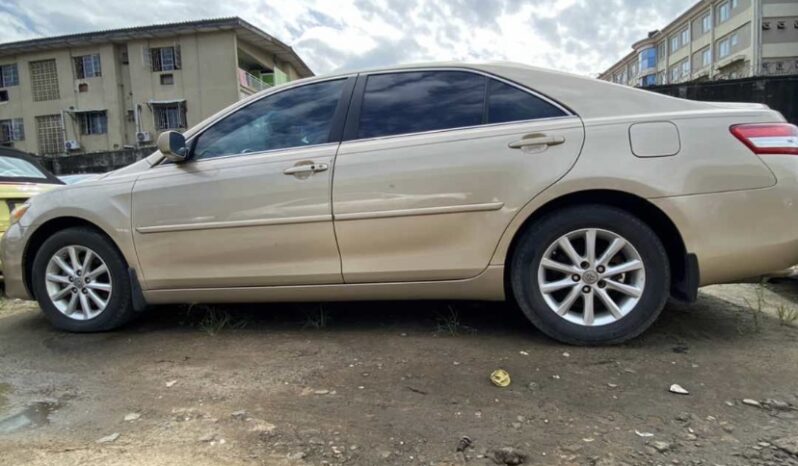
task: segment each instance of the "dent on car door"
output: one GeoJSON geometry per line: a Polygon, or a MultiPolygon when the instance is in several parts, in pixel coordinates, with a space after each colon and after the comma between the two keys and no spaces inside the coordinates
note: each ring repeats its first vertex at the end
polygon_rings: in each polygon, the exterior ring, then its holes
{"type": "Polygon", "coordinates": [[[553,102],[500,79],[466,71],[442,70],[377,74],[360,77],[356,87],[344,137],[336,159],[333,193],[334,222],[341,256],[344,279],[346,283],[460,279],[472,277],[485,270],[505,228],[522,206],[568,171],[580,153],[584,136],[581,120],[553,102]]]}
{"type": "Polygon", "coordinates": [[[146,286],[151,289],[338,283],[342,281],[339,257],[332,224],[330,197],[332,164],[341,134],[336,134],[334,122],[342,119],[353,83],[339,79],[292,88],[267,96],[232,113],[203,132],[191,142],[192,156],[187,163],[155,166],[138,179],[133,190],[133,234],[146,286]]]}

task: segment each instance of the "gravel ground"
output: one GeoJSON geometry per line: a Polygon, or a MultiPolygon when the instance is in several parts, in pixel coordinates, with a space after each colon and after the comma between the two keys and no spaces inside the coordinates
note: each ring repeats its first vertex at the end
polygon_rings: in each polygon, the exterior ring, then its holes
{"type": "Polygon", "coordinates": [[[798,465],[798,329],[786,321],[798,306],[798,281],[785,281],[762,288],[755,284],[704,288],[695,306],[669,305],[653,328],[630,344],[606,348],[565,347],[540,335],[509,305],[462,303],[344,303],[332,305],[266,305],[235,307],[166,307],[154,309],[122,332],[76,336],[52,330],[32,302],[3,302],[0,312],[0,464],[135,464],[266,464],[271,465],[336,464],[593,464],[798,465]],[[508,370],[513,382],[506,389],[492,385],[488,375],[497,368],[508,370]],[[689,395],[670,393],[672,383],[682,386],[689,395]]]}

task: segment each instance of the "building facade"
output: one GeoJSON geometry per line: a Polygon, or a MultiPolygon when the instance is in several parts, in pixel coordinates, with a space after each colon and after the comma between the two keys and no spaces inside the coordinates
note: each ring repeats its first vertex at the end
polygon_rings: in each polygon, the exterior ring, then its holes
{"type": "Polygon", "coordinates": [[[314,75],[290,47],[250,24],[238,18],[219,19],[112,30],[0,44],[0,143],[28,152],[43,155],[98,152],[153,145],[160,131],[186,129],[243,97],[271,86],[314,75]]]}
{"type": "Polygon", "coordinates": [[[662,29],[649,33],[648,37],[634,44],[630,53],[599,76],[600,79],[626,85],[644,87],[700,80],[731,79],[764,75],[798,74],[798,0],[700,0],[686,12],[662,29]]]}

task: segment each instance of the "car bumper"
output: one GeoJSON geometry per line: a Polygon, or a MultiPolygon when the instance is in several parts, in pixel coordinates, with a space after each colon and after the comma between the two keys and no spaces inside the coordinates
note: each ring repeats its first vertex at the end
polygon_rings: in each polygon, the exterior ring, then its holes
{"type": "Polygon", "coordinates": [[[5,295],[10,298],[31,299],[31,296],[25,284],[24,275],[23,257],[24,251],[24,233],[21,226],[17,223],[9,227],[0,240],[0,259],[2,262],[5,290],[5,295]]]}
{"type": "Polygon", "coordinates": [[[765,276],[775,271],[784,270],[798,263],[798,156],[768,156],[763,158],[777,177],[777,184],[771,188],[652,199],[653,203],[665,212],[674,222],[681,233],[688,252],[695,253],[698,259],[700,274],[700,285],[735,282],[765,276]]]}

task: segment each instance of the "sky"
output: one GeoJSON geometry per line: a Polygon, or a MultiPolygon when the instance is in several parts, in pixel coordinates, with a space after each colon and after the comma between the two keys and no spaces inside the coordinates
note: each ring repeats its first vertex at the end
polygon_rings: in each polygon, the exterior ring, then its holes
{"type": "Polygon", "coordinates": [[[649,31],[663,27],[698,0],[145,0],[0,0],[0,43],[40,37],[169,22],[238,16],[292,46],[317,75],[329,72],[428,61],[513,61],[587,75],[597,75],[631,51],[631,44],[645,37],[649,31]]]}

